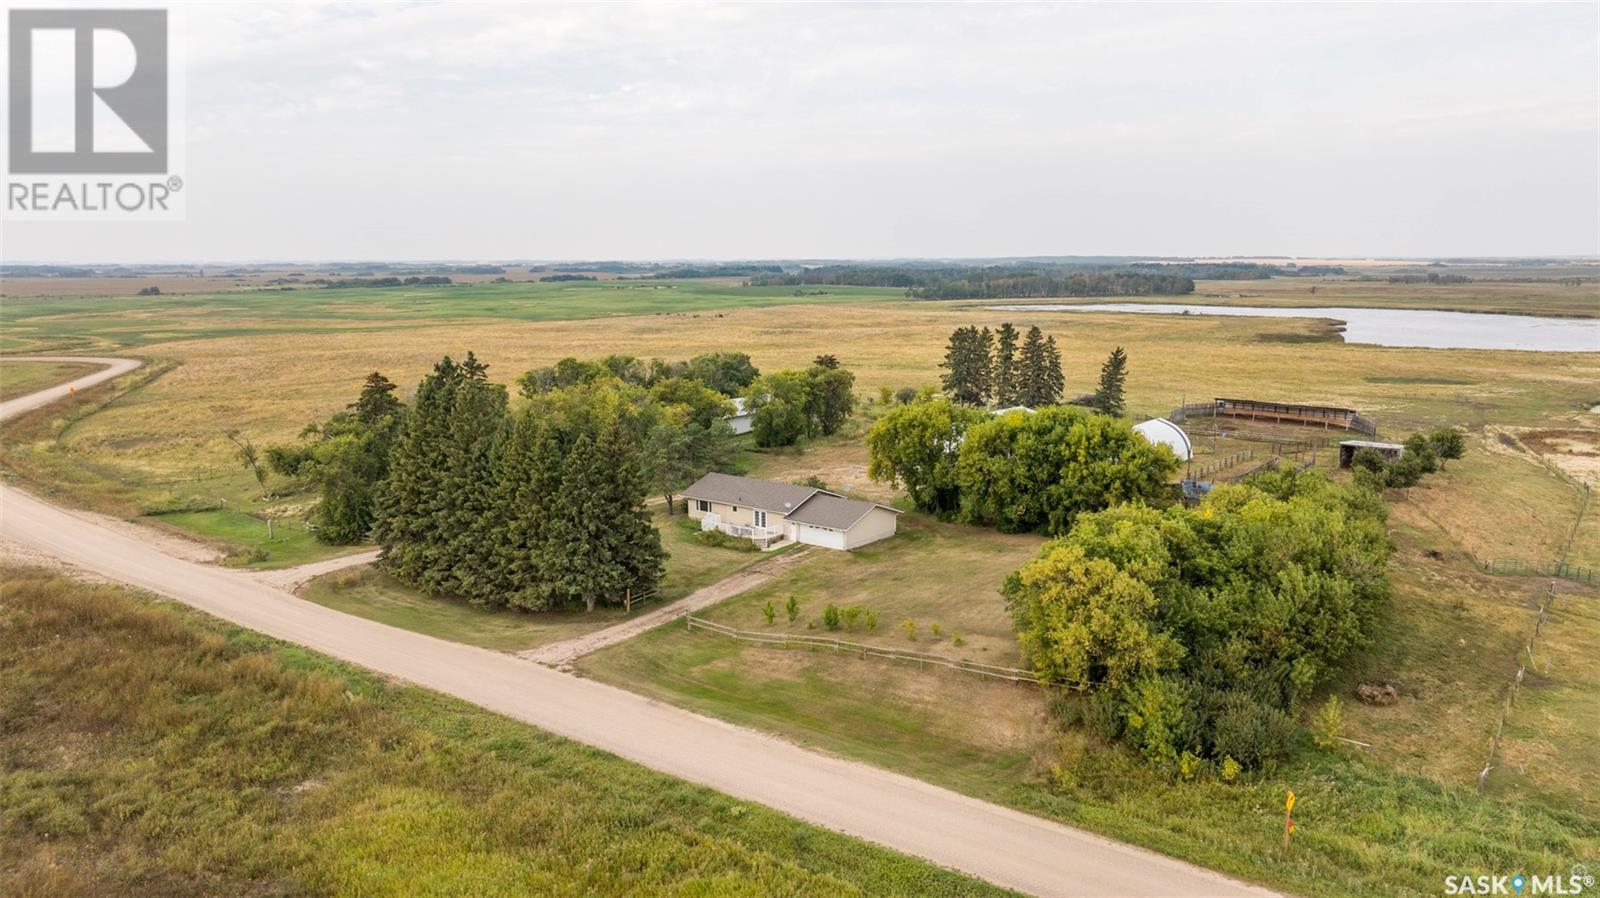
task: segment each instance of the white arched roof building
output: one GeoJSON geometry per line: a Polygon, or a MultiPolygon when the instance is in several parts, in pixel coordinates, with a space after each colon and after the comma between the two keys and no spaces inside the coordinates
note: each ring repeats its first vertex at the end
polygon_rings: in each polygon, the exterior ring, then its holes
{"type": "Polygon", "coordinates": [[[1189,438],[1183,429],[1165,418],[1153,418],[1134,426],[1134,430],[1152,443],[1165,445],[1172,449],[1180,461],[1189,461],[1192,457],[1192,446],[1189,438]]]}

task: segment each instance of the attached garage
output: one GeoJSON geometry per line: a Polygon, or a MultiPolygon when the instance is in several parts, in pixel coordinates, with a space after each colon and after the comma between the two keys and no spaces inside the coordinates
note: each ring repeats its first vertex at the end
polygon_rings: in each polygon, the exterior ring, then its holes
{"type": "Polygon", "coordinates": [[[797,541],[837,549],[853,549],[895,535],[899,511],[876,503],[850,499],[820,491],[787,516],[797,541]]]}

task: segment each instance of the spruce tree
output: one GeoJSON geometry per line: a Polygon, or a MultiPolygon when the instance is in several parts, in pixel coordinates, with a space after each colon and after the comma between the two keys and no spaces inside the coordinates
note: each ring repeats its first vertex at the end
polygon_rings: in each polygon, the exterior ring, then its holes
{"type": "Polygon", "coordinates": [[[446,355],[419,384],[415,400],[406,416],[403,434],[392,450],[388,476],[378,490],[373,531],[381,550],[380,565],[405,582],[418,584],[432,554],[431,549],[439,535],[435,517],[441,505],[449,416],[454,393],[461,380],[461,369],[446,355]]]}
{"type": "Polygon", "coordinates": [[[620,424],[612,424],[603,434],[598,447],[603,472],[602,525],[595,533],[601,548],[592,555],[613,567],[596,578],[609,584],[609,592],[599,596],[613,602],[620,601],[628,592],[637,597],[652,592],[663,574],[666,553],[643,502],[649,489],[641,470],[637,444],[620,424]]]}
{"type": "Polygon", "coordinates": [[[988,327],[983,327],[975,343],[971,364],[973,369],[973,378],[976,383],[981,405],[987,405],[993,396],[993,335],[988,327]]]}
{"type": "Polygon", "coordinates": [[[504,605],[526,611],[546,610],[550,604],[547,575],[543,563],[550,511],[560,486],[562,459],[559,435],[534,409],[523,409],[509,426],[497,469],[495,521],[498,528],[492,543],[496,588],[504,605]]]}
{"type": "Polygon", "coordinates": [[[1018,393],[1018,403],[1027,407],[1034,408],[1046,404],[1047,389],[1045,345],[1041,330],[1036,326],[1032,326],[1028,331],[1021,350],[1018,393]]]}
{"type": "Polygon", "coordinates": [[[1043,370],[1044,382],[1044,404],[1057,404],[1062,400],[1064,393],[1064,379],[1061,356],[1053,336],[1046,338],[1044,349],[1044,366],[1043,370]]]}
{"type": "Polygon", "coordinates": [[[941,366],[947,370],[941,377],[942,386],[954,402],[970,405],[984,405],[988,401],[992,336],[986,327],[982,333],[974,326],[956,329],[951,335],[945,359],[941,366]]]}
{"type": "Polygon", "coordinates": [[[992,386],[995,404],[1000,407],[1011,407],[1018,403],[1018,379],[1017,356],[1018,332],[1010,322],[1004,322],[997,331],[995,358],[992,379],[992,386]]]}
{"type": "Polygon", "coordinates": [[[1126,368],[1127,358],[1125,351],[1119,346],[1114,349],[1102,367],[1097,389],[1094,395],[1093,405],[1099,412],[1119,418],[1124,412],[1124,388],[1127,372],[1126,368]]]}
{"type": "Polygon", "coordinates": [[[559,486],[554,496],[544,536],[538,548],[546,593],[552,606],[571,606],[581,603],[591,611],[597,599],[617,584],[606,579],[603,572],[609,569],[610,558],[602,556],[605,546],[598,541],[598,530],[610,524],[605,519],[605,479],[604,463],[592,434],[586,428],[577,434],[562,460],[559,486]]]}
{"type": "Polygon", "coordinates": [[[445,497],[440,520],[441,542],[437,561],[425,576],[424,585],[432,591],[465,597],[477,602],[492,602],[495,598],[493,545],[498,527],[496,511],[497,467],[506,414],[506,393],[503,386],[489,383],[470,373],[454,393],[446,455],[446,475],[442,482],[445,497]]]}
{"type": "Polygon", "coordinates": [[[402,409],[402,403],[393,395],[398,387],[380,373],[375,371],[367,375],[357,401],[348,406],[362,424],[370,426],[377,423],[387,416],[399,413],[402,409]]]}

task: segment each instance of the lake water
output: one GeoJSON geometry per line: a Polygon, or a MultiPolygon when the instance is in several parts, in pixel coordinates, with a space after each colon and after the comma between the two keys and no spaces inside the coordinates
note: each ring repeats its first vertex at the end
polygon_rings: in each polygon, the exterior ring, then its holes
{"type": "Polygon", "coordinates": [[[1441,311],[1328,307],[1297,308],[1187,305],[1146,303],[1103,303],[1099,304],[1038,304],[989,306],[995,311],[1117,312],[1150,314],[1337,319],[1345,324],[1343,335],[1345,342],[1394,347],[1447,348],[1568,352],[1600,352],[1600,320],[1441,311]]]}

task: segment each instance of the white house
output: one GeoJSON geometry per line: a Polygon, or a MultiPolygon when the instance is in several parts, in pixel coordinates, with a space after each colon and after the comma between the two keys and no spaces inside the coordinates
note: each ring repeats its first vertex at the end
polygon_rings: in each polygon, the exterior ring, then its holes
{"type": "Polygon", "coordinates": [[[852,499],[821,489],[711,472],[681,493],[688,501],[690,517],[701,521],[702,530],[714,529],[752,541],[763,548],[785,540],[848,551],[895,535],[899,511],[877,503],[852,499]]]}
{"type": "Polygon", "coordinates": [[[748,412],[744,398],[735,397],[730,400],[734,407],[735,413],[722,419],[729,424],[735,434],[742,434],[749,433],[752,429],[752,413],[748,412]]]}

